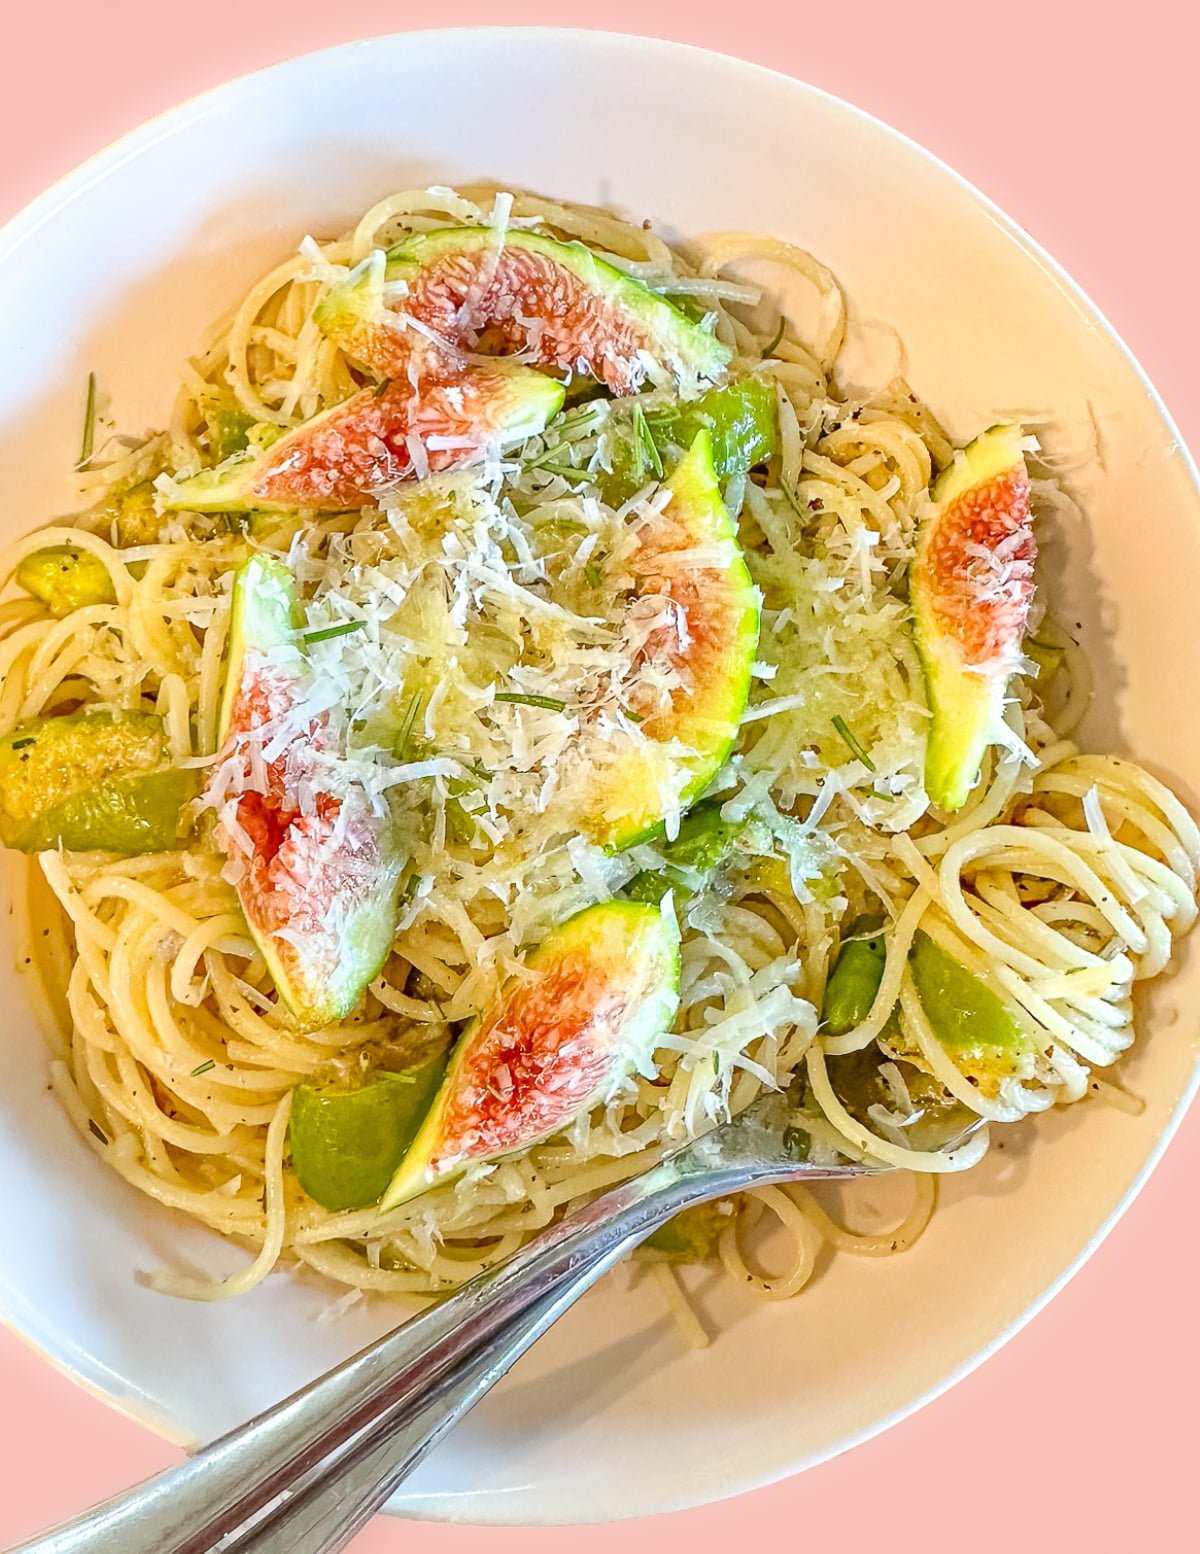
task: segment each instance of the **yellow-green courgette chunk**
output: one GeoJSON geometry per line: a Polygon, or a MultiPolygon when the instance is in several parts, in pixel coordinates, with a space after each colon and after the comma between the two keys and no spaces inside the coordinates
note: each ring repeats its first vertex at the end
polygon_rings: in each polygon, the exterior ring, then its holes
{"type": "Polygon", "coordinates": [[[1031,1035],[1021,1027],[1006,1004],[987,983],[967,969],[929,935],[919,930],[915,935],[909,959],[914,985],[931,1027],[941,1046],[965,1073],[997,1078],[1011,1076],[1030,1077],[1035,1046],[1031,1035]]]}
{"type": "Polygon", "coordinates": [[[47,546],[28,555],[18,565],[15,576],[17,585],[43,603],[57,619],[87,606],[116,603],[116,597],[108,569],[100,559],[89,551],[71,546],[47,546]]]}
{"type": "Polygon", "coordinates": [[[716,1255],[720,1235],[732,1222],[729,1205],[720,1199],[699,1204],[680,1212],[651,1235],[645,1243],[645,1248],[670,1261],[685,1263],[707,1262],[716,1255]]]}
{"type": "Polygon", "coordinates": [[[293,1166],[300,1184],[308,1195],[329,1210],[342,1211],[369,1206],[382,1196],[418,1130],[444,1078],[448,1055],[443,1052],[399,1072],[379,1070],[370,1081],[355,1089],[301,1085],[294,1089],[289,1132],[293,1166]]]}
{"type": "Polygon", "coordinates": [[[198,773],[174,767],[162,719],[146,712],[97,710],[36,719],[20,724],[0,740],[0,843],[20,851],[33,852],[60,846],[73,851],[101,850],[131,855],[167,850],[177,845],[184,826],[182,808],[199,791],[198,773]]]}
{"type": "MultiPolygon", "coordinates": [[[[161,536],[162,519],[156,508],[154,486],[147,480],[138,484],[120,496],[112,507],[113,541],[119,548],[142,546],[158,542],[161,536]]],[[[107,536],[108,531],[102,528],[101,532],[107,536]]]]}

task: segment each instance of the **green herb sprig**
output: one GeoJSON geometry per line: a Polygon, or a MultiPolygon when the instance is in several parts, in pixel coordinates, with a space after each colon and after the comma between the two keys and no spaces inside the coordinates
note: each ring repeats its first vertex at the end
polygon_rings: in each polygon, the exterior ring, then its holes
{"type": "Polygon", "coordinates": [[[497,693],[494,700],[499,703],[528,706],[559,712],[566,711],[566,702],[555,698],[527,693],[497,693]]]}
{"type": "Polygon", "coordinates": [[[786,329],[786,318],[781,314],[777,331],[768,345],[764,348],[763,357],[770,357],[775,353],[784,336],[786,329]]]}
{"type": "Polygon", "coordinates": [[[877,772],[877,768],[860,742],[849,727],[844,718],[839,715],[835,715],[832,720],[833,727],[854,756],[864,765],[868,772],[873,774],[877,772]]]}
{"type": "Polygon", "coordinates": [[[300,632],[299,640],[308,645],[349,635],[365,628],[367,624],[366,620],[361,619],[341,623],[327,627],[300,632]]]}
{"type": "Polygon", "coordinates": [[[95,371],[88,373],[84,420],[79,458],[75,466],[77,471],[87,470],[93,456],[95,435],[97,383],[95,371]]]}
{"type": "Polygon", "coordinates": [[[418,690],[411,697],[399,732],[393,744],[393,755],[398,760],[403,760],[407,752],[414,725],[424,699],[424,691],[418,690]]]}

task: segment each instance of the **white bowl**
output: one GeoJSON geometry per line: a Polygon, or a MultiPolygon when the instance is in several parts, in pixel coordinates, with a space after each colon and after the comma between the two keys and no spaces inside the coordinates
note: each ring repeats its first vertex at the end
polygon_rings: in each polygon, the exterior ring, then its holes
{"type": "MultiPolygon", "coordinates": [[[[1135,753],[1189,790],[1200,773],[1200,733],[1179,711],[1179,690],[1198,670],[1193,604],[1200,584],[1200,506],[1195,473],[1153,388],[1095,308],[1015,226],[945,167],[886,127],[807,86],[746,64],[663,42],[566,31],[494,30],[397,36],[310,56],[216,90],[124,139],[43,196],[0,235],[0,511],[9,537],[66,506],[86,372],[96,370],[124,428],[163,423],[179,367],[207,324],[306,232],[334,233],[392,188],[485,177],[650,215],[667,236],[752,227],[804,243],[836,269],[859,316],[890,321],[904,336],[911,382],[960,437],[1011,409],[1055,414],[1051,447],[1081,446],[1096,425],[1104,457],[1075,474],[1090,520],[1053,537],[1048,564],[1084,629],[1101,686],[1088,731],[1094,743],[1135,753]]],[[[1126,1073],[1148,1104],[1140,1118],[1088,1104],[1015,1132],[970,1176],[950,1182],[930,1232],[912,1253],[882,1262],[834,1259],[796,1303],[754,1307],[706,1276],[698,1284],[720,1338],[707,1352],[685,1352],[649,1289],[602,1288],[567,1318],[415,1476],[393,1507],[409,1515],[500,1523],[592,1521],[671,1510],[730,1495],[810,1466],[885,1427],[947,1387],[1010,1336],[1086,1258],[1143,1181],[1194,1089],[1200,973],[1194,956],[1143,1004],[1143,1040],[1126,1073]]],[[[375,1302],[320,1324],[330,1293],[283,1273],[236,1303],[195,1306],[150,1293],[136,1275],[163,1263],[228,1268],[244,1255],[158,1209],[96,1165],[46,1092],[46,1060],[16,942],[0,966],[0,998],[10,1012],[0,1110],[0,1316],[84,1384],[180,1442],[209,1437],[285,1394],[390,1325],[395,1311],[375,1302]]]]}

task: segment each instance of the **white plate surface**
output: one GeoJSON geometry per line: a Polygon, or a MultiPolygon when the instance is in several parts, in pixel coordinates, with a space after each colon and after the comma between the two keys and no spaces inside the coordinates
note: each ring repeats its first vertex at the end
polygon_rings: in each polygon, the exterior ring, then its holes
{"type": "MultiPolygon", "coordinates": [[[[1017,228],[951,172],[891,130],[815,90],[753,66],[667,43],[576,32],[500,30],[403,35],[314,55],[234,83],[174,111],[112,147],[46,194],[0,234],[0,519],[7,537],[65,507],[86,372],[96,370],[124,428],[163,423],[180,365],[206,325],[307,231],[331,235],[393,188],[487,177],[650,216],[669,237],[722,228],[756,228],[804,243],[835,268],[860,319],[890,321],[904,336],[910,380],[960,437],[1007,410],[1053,415],[1050,448],[1077,454],[1097,427],[1103,457],[1074,476],[1091,522],[1057,531],[1046,548],[1055,588],[1084,627],[1101,688],[1089,726],[1092,742],[1138,754],[1193,795],[1200,784],[1200,733],[1177,695],[1199,667],[1193,605],[1200,585],[1200,504],[1193,470],[1152,387],[1095,308],[1017,228]]],[[[603,1288],[566,1319],[423,1467],[394,1505],[408,1515],[501,1523],[590,1521],[670,1510],[735,1493],[817,1463],[903,1416],[995,1350],[1079,1265],[1134,1194],[1189,1098],[1196,1076],[1200,970],[1188,961],[1143,1007],[1144,1042],[1126,1072],[1148,1104],[1139,1118],[1089,1105],[1014,1133],[969,1179],[952,1181],[931,1230],[913,1253],[887,1261],[836,1259],[796,1303],[759,1307],[701,1277],[703,1308],[722,1335],[708,1352],[685,1352],[649,1289],[603,1288]]],[[[157,1209],[95,1164],[45,1091],[46,1061],[12,916],[0,983],[8,1018],[0,1108],[0,1316],[88,1387],[182,1442],[209,1437],[275,1400],[388,1327],[393,1315],[380,1303],[320,1324],[328,1291],[283,1274],[231,1305],[187,1305],[150,1293],[136,1276],[163,1263],[225,1269],[242,1255],[157,1209]]]]}

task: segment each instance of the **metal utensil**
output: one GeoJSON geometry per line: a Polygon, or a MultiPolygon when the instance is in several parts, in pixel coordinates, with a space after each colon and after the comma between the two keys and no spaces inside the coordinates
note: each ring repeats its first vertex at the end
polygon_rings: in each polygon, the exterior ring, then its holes
{"type": "Polygon", "coordinates": [[[342,1548],[440,1439],[584,1291],[676,1212],[698,1203],[761,1185],[876,1174],[878,1168],[859,1165],[815,1166],[798,1158],[785,1097],[769,1094],[740,1115],[547,1229],[515,1254],[275,1407],[199,1451],[183,1464],[10,1552],[17,1554],[223,1554],[327,1554],[342,1548]]]}

